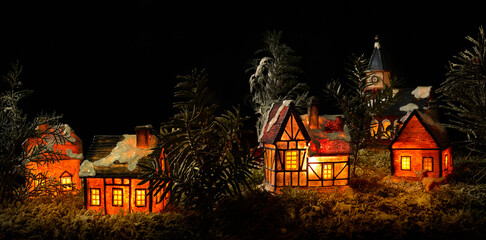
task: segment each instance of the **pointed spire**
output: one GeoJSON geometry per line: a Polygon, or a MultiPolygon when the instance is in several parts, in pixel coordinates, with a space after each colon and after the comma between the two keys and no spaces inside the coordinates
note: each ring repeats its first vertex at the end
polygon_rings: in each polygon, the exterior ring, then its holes
{"type": "Polygon", "coordinates": [[[375,35],[375,40],[373,53],[372,53],[368,67],[369,72],[370,71],[383,70],[388,70],[385,65],[383,56],[380,49],[381,49],[381,46],[379,40],[379,36],[377,35],[375,35]]]}
{"type": "Polygon", "coordinates": [[[375,35],[375,39],[374,48],[380,49],[381,47],[380,43],[379,42],[379,36],[377,35],[375,35]]]}

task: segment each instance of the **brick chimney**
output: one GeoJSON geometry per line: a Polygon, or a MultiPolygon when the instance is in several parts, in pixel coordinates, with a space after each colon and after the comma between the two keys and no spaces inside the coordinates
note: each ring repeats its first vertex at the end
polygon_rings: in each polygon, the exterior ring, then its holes
{"type": "Polygon", "coordinates": [[[317,99],[313,97],[314,98],[311,98],[308,104],[308,120],[309,128],[312,129],[319,129],[319,110],[318,103],[317,99]]]}
{"type": "Polygon", "coordinates": [[[145,125],[143,126],[137,126],[135,127],[136,137],[136,144],[137,148],[149,148],[150,143],[150,139],[151,135],[152,125],[145,125]]]}

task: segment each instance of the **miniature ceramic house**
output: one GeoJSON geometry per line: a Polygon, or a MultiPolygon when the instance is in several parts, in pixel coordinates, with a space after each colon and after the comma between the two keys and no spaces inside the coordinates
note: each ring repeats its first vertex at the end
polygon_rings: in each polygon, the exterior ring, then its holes
{"type": "Polygon", "coordinates": [[[85,179],[85,194],[86,208],[97,211],[101,211],[106,214],[114,214],[122,210],[125,212],[139,212],[144,211],[157,212],[162,210],[167,202],[167,198],[161,199],[162,192],[155,196],[148,194],[149,181],[142,185],[138,185],[142,180],[138,178],[145,173],[137,164],[142,163],[149,165],[154,158],[158,159],[161,166],[165,166],[163,155],[161,149],[157,147],[157,138],[151,134],[151,125],[136,127],[136,135],[99,135],[95,136],[84,161],[80,169],[80,176],[85,179]]]}
{"type": "Polygon", "coordinates": [[[40,139],[29,138],[26,142],[28,149],[37,145],[40,141],[44,141],[47,146],[52,148],[53,151],[57,152],[56,156],[46,155],[56,161],[51,161],[45,162],[46,159],[40,159],[29,162],[26,167],[31,170],[33,175],[37,176],[31,186],[32,190],[35,190],[37,185],[41,184],[49,178],[59,181],[61,191],[66,192],[76,191],[81,189],[81,182],[78,174],[81,161],[83,160],[83,149],[81,140],[67,124],[54,127],[52,127],[47,124],[43,124],[37,127],[37,130],[44,134],[40,139]],[[63,143],[56,143],[52,131],[57,131],[64,136],[65,140],[63,143]]]}
{"type": "Polygon", "coordinates": [[[435,119],[433,114],[418,110],[413,110],[408,116],[399,131],[396,137],[392,142],[390,146],[392,175],[395,177],[412,178],[416,177],[415,171],[419,171],[428,170],[428,177],[441,177],[450,174],[453,166],[453,162],[451,152],[451,146],[448,140],[445,128],[435,119]]]}
{"type": "Polygon", "coordinates": [[[260,140],[265,150],[264,154],[265,188],[273,192],[285,186],[297,187],[330,186],[348,185],[349,176],[348,160],[349,154],[349,143],[338,138],[344,137],[342,118],[336,118],[332,121],[322,116],[319,116],[316,108],[310,107],[310,114],[302,116],[307,120],[303,122],[294,105],[290,100],[274,104],[268,114],[266,123],[260,135],[260,140]],[[331,127],[334,123],[335,127],[331,127]],[[314,121],[307,121],[309,119],[314,121]]]}

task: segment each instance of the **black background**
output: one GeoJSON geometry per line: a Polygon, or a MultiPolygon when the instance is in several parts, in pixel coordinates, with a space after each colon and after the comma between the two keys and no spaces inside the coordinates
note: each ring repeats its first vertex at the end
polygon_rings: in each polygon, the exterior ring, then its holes
{"type": "Polygon", "coordinates": [[[23,79],[24,87],[36,91],[22,104],[29,113],[56,112],[64,115],[63,122],[69,124],[84,141],[86,149],[94,135],[133,133],[135,125],[152,124],[156,128],[172,114],[171,103],[176,75],[187,74],[195,67],[208,69],[211,85],[219,102],[225,106],[241,104],[246,115],[253,114],[243,101],[249,91],[248,80],[251,73],[245,73],[256,50],[262,48],[262,33],[271,30],[283,30],[283,41],[303,57],[302,66],[305,72],[302,80],[311,86],[314,94],[322,94],[321,89],[328,80],[344,78],[344,64],[351,53],[371,55],[375,34],[380,35],[382,49],[390,63],[392,73],[404,79],[404,86],[430,85],[437,86],[443,81],[447,63],[458,52],[470,47],[465,35],[477,36],[479,26],[484,25],[486,18],[480,7],[464,1],[456,2],[427,3],[416,1],[333,1],[289,1],[136,1],[130,2],[42,1],[31,2],[0,3],[0,73],[5,74],[17,59],[24,66],[23,79]]]}

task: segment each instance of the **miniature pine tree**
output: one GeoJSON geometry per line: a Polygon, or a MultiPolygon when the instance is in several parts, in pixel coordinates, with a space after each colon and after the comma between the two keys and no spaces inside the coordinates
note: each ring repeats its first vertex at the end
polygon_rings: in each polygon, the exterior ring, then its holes
{"type": "Polygon", "coordinates": [[[393,96],[393,89],[394,79],[390,79],[390,85],[385,84],[384,88],[378,91],[365,91],[369,85],[367,80],[369,77],[366,73],[369,60],[362,55],[358,56],[352,56],[347,70],[347,85],[343,86],[339,81],[335,80],[329,83],[326,87],[325,92],[331,95],[335,100],[340,108],[343,112],[345,122],[348,127],[350,133],[352,154],[350,159],[353,166],[353,174],[355,174],[356,167],[359,163],[358,153],[360,149],[366,148],[372,139],[370,130],[373,126],[371,124],[372,117],[379,115],[392,104],[395,99],[393,96]]]}
{"type": "Polygon", "coordinates": [[[301,58],[295,55],[295,52],[289,46],[282,42],[282,32],[273,31],[266,34],[264,38],[265,47],[257,52],[265,55],[264,57],[253,60],[252,67],[247,71],[254,71],[249,80],[252,105],[255,112],[258,117],[256,125],[257,133],[260,134],[266,119],[266,115],[271,108],[272,104],[284,100],[293,100],[297,108],[301,111],[307,108],[308,94],[308,85],[299,82],[299,77],[303,70],[298,65],[301,58]]]}
{"type": "Polygon", "coordinates": [[[465,140],[466,146],[469,150],[483,154],[486,154],[486,59],[486,39],[483,28],[480,26],[478,36],[476,39],[467,35],[466,39],[472,43],[472,49],[463,51],[454,56],[447,67],[446,79],[437,91],[441,94],[440,98],[446,104],[442,107],[449,111],[447,113],[450,118],[450,122],[448,126],[466,134],[468,140],[465,140]]]}
{"type": "Polygon", "coordinates": [[[217,113],[217,106],[208,101],[207,75],[205,71],[193,70],[190,75],[178,76],[179,82],[176,86],[175,96],[177,100],[173,105],[178,112],[168,122],[162,123],[159,139],[165,154],[165,159],[169,163],[167,167],[159,166],[158,161],[154,161],[154,167],[142,166],[147,172],[140,184],[150,181],[150,191],[157,193],[163,190],[163,196],[170,194],[169,202],[178,203],[189,209],[201,210],[204,215],[212,211],[213,207],[222,197],[241,195],[243,186],[248,186],[248,180],[251,174],[250,169],[254,168],[255,158],[250,155],[249,146],[241,140],[243,118],[237,109],[229,110],[221,114],[217,113]]]}
{"type": "Polygon", "coordinates": [[[23,68],[18,64],[12,65],[12,70],[2,78],[7,85],[8,90],[1,93],[0,98],[0,203],[5,203],[13,201],[23,200],[36,195],[40,193],[50,195],[60,193],[59,182],[53,179],[45,179],[42,174],[34,174],[27,168],[27,164],[31,161],[37,161],[41,164],[57,161],[61,155],[52,148],[53,144],[64,142],[67,140],[62,131],[58,122],[61,117],[54,114],[41,114],[33,119],[29,119],[27,115],[20,109],[18,103],[32,92],[28,90],[21,90],[22,83],[20,77],[23,68]],[[47,130],[51,139],[41,142],[35,146],[28,146],[25,142],[28,138],[41,139],[45,136],[47,130]],[[46,123],[54,127],[44,131],[37,130],[38,126],[46,123]],[[34,180],[42,183],[32,187],[34,180]]]}

